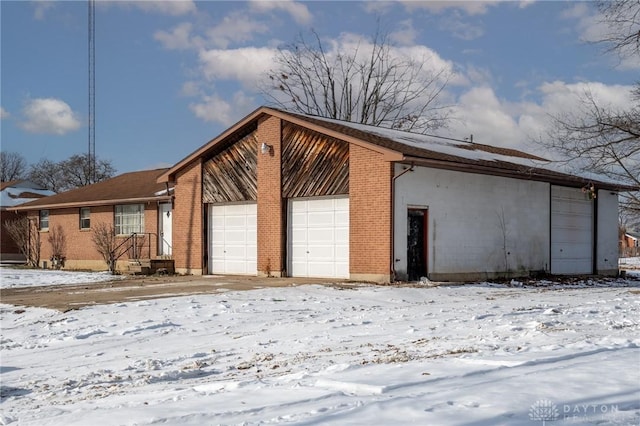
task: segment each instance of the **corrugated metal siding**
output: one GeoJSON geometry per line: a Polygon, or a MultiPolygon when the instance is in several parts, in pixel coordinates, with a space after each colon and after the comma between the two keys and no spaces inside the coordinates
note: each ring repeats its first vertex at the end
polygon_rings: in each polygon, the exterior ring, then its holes
{"type": "Polygon", "coordinates": [[[203,203],[214,203],[244,201],[253,201],[257,199],[257,171],[256,171],[258,144],[255,133],[251,133],[232,145],[226,148],[204,163],[203,172],[203,203]]]}
{"type": "Polygon", "coordinates": [[[289,123],[284,123],[282,132],[283,144],[282,162],[283,198],[289,198],[349,194],[349,143],[320,134],[289,123]]]}

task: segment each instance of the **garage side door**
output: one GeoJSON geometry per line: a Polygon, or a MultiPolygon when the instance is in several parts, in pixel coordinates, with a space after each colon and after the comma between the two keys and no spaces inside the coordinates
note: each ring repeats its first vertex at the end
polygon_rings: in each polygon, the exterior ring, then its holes
{"type": "Polygon", "coordinates": [[[255,203],[242,204],[210,205],[209,210],[209,272],[213,274],[234,274],[253,275],[257,274],[257,209],[255,203]]]}
{"type": "Polygon", "coordinates": [[[551,191],[551,274],[591,274],[593,270],[593,203],[580,189],[552,186],[551,191]]]}
{"type": "Polygon", "coordinates": [[[349,278],[349,197],[332,197],[327,198],[293,199],[289,201],[289,224],[288,243],[289,273],[293,277],[349,278]]]}

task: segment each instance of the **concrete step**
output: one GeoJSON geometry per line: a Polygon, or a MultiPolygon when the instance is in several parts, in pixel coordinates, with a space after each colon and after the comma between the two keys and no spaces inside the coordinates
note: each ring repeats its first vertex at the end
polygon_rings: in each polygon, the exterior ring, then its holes
{"type": "Polygon", "coordinates": [[[157,273],[166,274],[174,274],[175,270],[174,261],[171,259],[139,259],[137,260],[130,260],[128,266],[128,272],[134,274],[146,274],[148,275],[157,273]]]}

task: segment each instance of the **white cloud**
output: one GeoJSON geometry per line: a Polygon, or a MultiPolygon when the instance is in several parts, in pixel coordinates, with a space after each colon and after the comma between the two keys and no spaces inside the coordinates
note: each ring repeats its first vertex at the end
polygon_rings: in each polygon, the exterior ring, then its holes
{"type": "Polygon", "coordinates": [[[392,41],[398,44],[403,45],[410,45],[415,43],[416,38],[418,34],[414,28],[411,19],[407,19],[398,23],[399,29],[390,33],[389,36],[392,41]]]}
{"type": "Polygon", "coordinates": [[[601,22],[601,17],[596,8],[585,2],[578,2],[569,7],[562,12],[561,18],[568,20],[573,20],[577,21],[576,27],[580,35],[581,40],[585,42],[596,42],[603,39],[608,31],[607,26],[601,22]]]}
{"type": "Polygon", "coordinates": [[[585,93],[590,92],[599,105],[615,108],[629,108],[632,104],[630,93],[632,86],[608,85],[596,82],[567,83],[560,81],[542,83],[533,93],[539,97],[538,101],[528,101],[512,102],[498,98],[493,90],[489,86],[475,87],[462,94],[459,98],[454,113],[456,118],[455,125],[451,126],[451,136],[461,138],[473,134],[475,142],[518,149],[547,157],[549,152],[542,152],[542,148],[531,142],[546,136],[550,123],[550,117],[567,113],[578,113],[584,106],[582,98],[585,93]]]}
{"type": "Polygon", "coordinates": [[[505,108],[504,101],[499,100],[491,88],[487,86],[471,88],[459,98],[459,104],[454,108],[457,121],[455,126],[456,132],[461,132],[457,137],[467,137],[473,133],[475,142],[493,145],[508,145],[522,140],[516,121],[505,108]]]}
{"type": "Polygon", "coordinates": [[[465,75],[469,81],[469,84],[476,86],[480,86],[489,85],[494,79],[490,69],[483,67],[479,67],[470,64],[465,67],[465,75]]]}
{"type": "MultiPolygon", "coordinates": [[[[209,120],[214,120],[210,117],[223,117],[220,122],[225,121],[226,111],[231,111],[228,102],[216,95],[201,95],[201,87],[209,86],[220,81],[237,81],[249,93],[256,93],[259,88],[265,85],[268,72],[274,68],[274,59],[278,52],[277,48],[263,47],[244,47],[233,49],[219,49],[201,50],[199,54],[201,82],[192,80],[183,86],[182,93],[191,96],[201,96],[201,101],[191,105],[191,109],[198,117],[209,120]]],[[[452,75],[449,85],[468,85],[468,80],[463,76],[454,72],[454,64],[450,61],[446,61],[434,51],[426,46],[414,45],[415,46],[391,47],[391,56],[403,60],[410,58],[423,66],[422,72],[428,77],[440,70],[444,70],[446,75],[452,75]]],[[[327,56],[331,58],[358,48],[358,53],[364,60],[368,59],[372,47],[371,42],[358,35],[344,32],[339,38],[324,40],[327,56]]],[[[443,92],[443,99],[452,98],[449,93],[443,92]]],[[[238,113],[233,113],[232,117],[237,117],[238,113]]]]}
{"type": "Polygon", "coordinates": [[[312,20],[312,15],[308,9],[307,6],[301,3],[289,0],[272,1],[258,0],[253,0],[250,4],[252,10],[262,12],[277,10],[281,10],[286,12],[293,18],[296,23],[304,25],[309,24],[312,20]]]}
{"type": "Polygon", "coordinates": [[[453,62],[443,58],[435,51],[423,45],[413,45],[415,46],[397,47],[391,48],[391,55],[400,58],[410,58],[418,63],[422,64],[424,72],[432,74],[439,71],[444,70],[444,74],[449,76],[449,84],[454,85],[464,85],[468,84],[467,78],[461,74],[457,73],[453,62]]]}
{"type": "Polygon", "coordinates": [[[202,73],[207,80],[237,80],[247,87],[254,87],[258,81],[264,78],[273,65],[273,59],[277,51],[276,49],[264,47],[245,47],[247,48],[227,49],[214,49],[201,51],[199,55],[202,73]]]}
{"type": "Polygon", "coordinates": [[[238,118],[249,112],[253,107],[254,103],[254,99],[246,96],[243,92],[239,91],[234,94],[230,101],[222,98],[216,94],[208,95],[203,96],[202,101],[198,103],[194,103],[190,104],[190,108],[196,116],[207,122],[214,122],[219,123],[225,126],[230,126],[238,120],[238,118]]]}
{"type": "Polygon", "coordinates": [[[543,96],[543,108],[551,113],[570,112],[579,112],[582,108],[585,95],[591,96],[598,106],[605,108],[611,108],[615,110],[624,109],[628,109],[633,106],[631,96],[632,87],[623,85],[608,85],[598,82],[584,82],[571,84],[567,84],[561,81],[546,82],[539,87],[539,91],[543,96]]]}
{"type": "Polygon", "coordinates": [[[369,1],[363,2],[362,6],[365,12],[373,14],[384,15],[392,9],[396,2],[390,1],[379,0],[377,1],[369,1]]]}
{"type": "Polygon", "coordinates": [[[535,3],[538,0],[521,0],[519,3],[519,8],[522,9],[526,8],[535,3]]]}
{"type": "MultiPolygon", "coordinates": [[[[108,3],[116,4],[123,7],[135,7],[146,12],[149,12],[173,16],[180,16],[196,12],[197,8],[195,2],[192,0],[119,0],[108,3]]],[[[108,2],[100,2],[102,5],[108,2]]]]}
{"type": "Polygon", "coordinates": [[[55,2],[48,0],[38,0],[34,2],[35,9],[34,10],[34,18],[37,20],[43,20],[47,11],[55,6],[55,2]]]}
{"type": "Polygon", "coordinates": [[[4,109],[5,108],[0,107],[0,120],[3,119],[9,118],[10,117],[10,113],[4,109]]]}
{"type": "Polygon", "coordinates": [[[463,19],[461,14],[457,9],[448,16],[439,19],[438,24],[440,29],[452,33],[454,36],[463,40],[474,40],[484,35],[484,30],[481,26],[473,24],[463,19]]]}
{"type": "MultiPolygon", "coordinates": [[[[595,5],[587,2],[579,2],[564,10],[560,17],[568,20],[572,20],[576,21],[576,29],[580,36],[581,41],[589,43],[596,43],[609,38],[612,29],[603,21],[603,17],[600,13],[595,5]]],[[[635,55],[619,58],[615,58],[620,60],[613,65],[620,70],[635,70],[640,69],[640,57],[635,55]]]]}
{"type": "Polygon", "coordinates": [[[169,31],[158,31],[154,33],[154,39],[160,42],[166,49],[173,50],[185,50],[187,49],[203,47],[204,42],[200,36],[191,36],[193,26],[190,22],[184,22],[179,24],[169,31]]]}
{"type": "Polygon", "coordinates": [[[197,82],[193,81],[186,81],[182,86],[180,93],[182,96],[191,97],[197,96],[200,92],[199,85],[197,82]]]}
{"type": "Polygon", "coordinates": [[[494,6],[500,3],[500,0],[482,0],[460,1],[432,1],[428,0],[424,1],[405,0],[400,2],[409,10],[426,9],[435,13],[440,13],[448,9],[454,9],[463,11],[468,15],[479,15],[484,14],[488,11],[489,7],[494,6]]]}
{"type": "Polygon", "coordinates": [[[28,101],[22,111],[25,120],[19,125],[27,131],[32,133],[55,134],[62,135],[76,130],[80,127],[81,123],[69,105],[62,100],[51,98],[39,98],[28,101]]]}
{"type": "Polygon", "coordinates": [[[255,34],[263,34],[268,32],[269,28],[265,23],[257,21],[249,17],[244,12],[236,11],[224,17],[222,21],[214,27],[207,30],[207,35],[208,39],[215,47],[226,48],[232,43],[244,42],[252,40],[255,34]]]}

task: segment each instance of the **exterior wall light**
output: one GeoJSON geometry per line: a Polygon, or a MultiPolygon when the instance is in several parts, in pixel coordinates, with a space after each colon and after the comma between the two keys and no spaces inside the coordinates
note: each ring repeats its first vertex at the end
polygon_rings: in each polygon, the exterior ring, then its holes
{"type": "Polygon", "coordinates": [[[266,155],[270,153],[272,149],[272,146],[264,142],[261,145],[261,153],[264,155],[266,155]]]}

